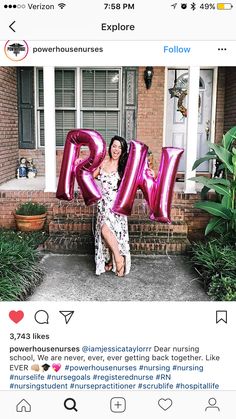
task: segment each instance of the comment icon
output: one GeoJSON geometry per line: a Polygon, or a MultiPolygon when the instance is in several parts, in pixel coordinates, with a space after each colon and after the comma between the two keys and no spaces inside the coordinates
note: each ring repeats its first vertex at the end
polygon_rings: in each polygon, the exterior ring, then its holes
{"type": "Polygon", "coordinates": [[[47,311],[43,310],[39,310],[35,313],[34,317],[35,321],[39,324],[49,324],[49,315],[47,311]]]}

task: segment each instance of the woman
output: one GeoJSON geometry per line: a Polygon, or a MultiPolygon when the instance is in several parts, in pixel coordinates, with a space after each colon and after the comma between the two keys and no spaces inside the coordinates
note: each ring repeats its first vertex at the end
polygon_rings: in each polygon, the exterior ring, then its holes
{"type": "Polygon", "coordinates": [[[116,136],[111,139],[108,151],[109,159],[103,162],[100,168],[94,172],[94,177],[100,179],[100,186],[102,194],[102,199],[98,202],[97,209],[97,217],[95,237],[95,252],[96,272],[97,276],[106,271],[115,271],[117,276],[122,277],[129,273],[131,264],[129,243],[127,217],[113,213],[112,209],[117,193],[117,191],[123,175],[127,159],[127,144],[124,138],[116,136]]]}

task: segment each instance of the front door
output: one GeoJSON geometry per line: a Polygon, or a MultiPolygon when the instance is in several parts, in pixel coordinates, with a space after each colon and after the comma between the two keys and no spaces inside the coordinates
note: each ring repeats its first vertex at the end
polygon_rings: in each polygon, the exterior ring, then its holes
{"type": "MultiPolygon", "coordinates": [[[[188,97],[187,93],[188,85],[188,69],[169,69],[168,73],[167,96],[166,101],[167,105],[166,110],[166,114],[165,145],[167,146],[180,147],[185,148],[186,142],[186,131],[187,123],[186,123],[188,108],[188,97]]],[[[197,158],[202,157],[209,149],[206,141],[210,139],[210,134],[212,107],[213,75],[213,69],[200,69],[199,90],[198,119],[198,137],[197,158]]],[[[209,162],[203,162],[197,169],[198,172],[209,172],[209,162]]],[[[179,172],[185,172],[185,152],[181,159],[179,167],[179,172]]]]}

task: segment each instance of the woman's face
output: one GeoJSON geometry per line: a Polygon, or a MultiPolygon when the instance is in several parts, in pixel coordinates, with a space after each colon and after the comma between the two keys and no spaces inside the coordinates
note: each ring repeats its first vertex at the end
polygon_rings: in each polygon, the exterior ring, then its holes
{"type": "Polygon", "coordinates": [[[122,149],[120,141],[116,140],[115,139],[111,147],[111,155],[114,160],[118,160],[120,157],[122,153],[122,149]]]}

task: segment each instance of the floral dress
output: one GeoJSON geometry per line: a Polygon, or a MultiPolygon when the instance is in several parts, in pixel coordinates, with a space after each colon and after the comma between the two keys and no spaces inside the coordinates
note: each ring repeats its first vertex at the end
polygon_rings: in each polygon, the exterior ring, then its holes
{"type": "MultiPolygon", "coordinates": [[[[109,173],[104,171],[103,169],[100,169],[100,174],[98,178],[100,182],[100,187],[102,194],[102,198],[97,205],[97,215],[95,235],[95,253],[96,275],[99,275],[105,271],[105,264],[109,262],[110,258],[109,250],[101,235],[101,229],[105,223],[115,236],[117,240],[120,253],[125,257],[125,274],[129,274],[131,263],[128,231],[127,216],[115,214],[111,209],[115,200],[117,192],[117,185],[120,178],[117,171],[109,173]]],[[[113,271],[117,270],[113,259],[113,271]]]]}

